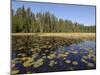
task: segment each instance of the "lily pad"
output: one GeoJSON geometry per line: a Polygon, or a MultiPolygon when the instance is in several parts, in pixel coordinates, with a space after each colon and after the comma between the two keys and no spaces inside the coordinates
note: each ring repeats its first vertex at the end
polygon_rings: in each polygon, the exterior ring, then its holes
{"type": "Polygon", "coordinates": [[[25,61],[29,59],[27,57],[23,57],[22,56],[21,61],[25,61]]]}
{"type": "Polygon", "coordinates": [[[65,57],[65,54],[61,53],[57,55],[59,56],[57,57],[63,57],[61,58],[65,57]]]}
{"type": "Polygon", "coordinates": [[[70,54],[68,53],[70,52],[65,52],[66,55],[70,54]]]}
{"type": "Polygon", "coordinates": [[[52,46],[53,45],[49,45],[48,48],[51,48],[52,46]]]}
{"type": "Polygon", "coordinates": [[[49,50],[45,50],[45,52],[49,52],[49,50]]]}
{"type": "Polygon", "coordinates": [[[74,50],[74,48],[69,48],[72,50],[74,50]]]}
{"type": "Polygon", "coordinates": [[[71,53],[75,54],[78,54],[78,51],[74,51],[71,53]]]}
{"type": "Polygon", "coordinates": [[[51,60],[49,64],[50,67],[51,65],[51,67],[55,65],[56,63],[57,65],[57,62],[53,60],[51,60]]]}
{"type": "Polygon", "coordinates": [[[43,65],[44,61],[43,63],[43,59],[39,58],[41,59],[39,59],[36,61],[34,63],[33,67],[36,68],[37,68],[43,65]]]}
{"type": "Polygon", "coordinates": [[[15,70],[10,73],[13,75],[14,75],[18,73],[19,71],[20,70],[15,70]]]}
{"type": "Polygon", "coordinates": [[[34,59],[38,56],[38,53],[34,53],[32,56],[33,60],[34,59]]]}
{"type": "Polygon", "coordinates": [[[92,63],[87,63],[88,67],[94,67],[94,64],[92,63]]]}
{"type": "Polygon", "coordinates": [[[65,63],[70,64],[71,62],[71,60],[66,60],[65,63]]]}
{"type": "Polygon", "coordinates": [[[89,63],[84,59],[82,57],[81,61],[85,63],[89,63]]]}
{"type": "Polygon", "coordinates": [[[23,57],[27,55],[24,53],[20,53],[16,56],[20,56],[23,57]]]}
{"type": "Polygon", "coordinates": [[[28,67],[33,65],[34,63],[33,64],[34,60],[31,58],[28,59],[28,60],[23,63],[24,67],[28,67]]]}
{"type": "Polygon", "coordinates": [[[43,59],[47,59],[46,58],[45,54],[44,56],[42,56],[43,59]]]}
{"type": "Polygon", "coordinates": [[[72,64],[74,65],[78,65],[78,62],[77,61],[73,61],[72,64]]]}
{"type": "Polygon", "coordinates": [[[46,58],[51,59],[52,59],[56,57],[56,55],[55,54],[51,54],[46,58]]]}
{"type": "Polygon", "coordinates": [[[83,56],[84,59],[88,59],[88,57],[87,56],[83,56]]]}

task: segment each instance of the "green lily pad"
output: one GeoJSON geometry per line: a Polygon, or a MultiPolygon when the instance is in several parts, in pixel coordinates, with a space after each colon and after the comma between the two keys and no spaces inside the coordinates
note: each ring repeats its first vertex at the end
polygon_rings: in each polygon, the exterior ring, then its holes
{"type": "Polygon", "coordinates": [[[14,60],[11,61],[13,65],[14,64],[17,62],[14,60]]]}
{"type": "Polygon", "coordinates": [[[74,50],[74,48],[71,48],[71,50],[74,50]]]}
{"type": "Polygon", "coordinates": [[[51,65],[51,67],[55,65],[56,63],[57,65],[57,62],[53,60],[51,60],[49,64],[50,67],[51,65]]]}
{"type": "Polygon", "coordinates": [[[78,62],[77,61],[73,61],[72,64],[74,65],[78,65],[78,62]]]}
{"type": "Polygon", "coordinates": [[[34,53],[32,56],[33,60],[34,59],[38,56],[38,53],[34,53]]]}
{"type": "Polygon", "coordinates": [[[33,65],[33,63],[25,62],[23,63],[24,67],[28,67],[33,65]]]}
{"type": "Polygon", "coordinates": [[[61,53],[62,54],[58,54],[58,57],[63,57],[61,58],[65,57],[65,54],[61,53]]]}
{"type": "Polygon", "coordinates": [[[34,60],[31,58],[30,58],[22,64],[24,65],[22,66],[27,67],[32,66],[34,64],[34,60]]]}
{"type": "Polygon", "coordinates": [[[18,73],[19,71],[20,70],[15,70],[10,73],[13,75],[14,75],[18,73]]]}
{"type": "Polygon", "coordinates": [[[43,65],[44,62],[42,61],[45,61],[41,58],[36,61],[34,63],[33,67],[36,68],[37,68],[43,65]]]}
{"type": "Polygon", "coordinates": [[[49,50],[45,50],[45,52],[49,52],[49,50]]]}
{"type": "Polygon", "coordinates": [[[21,61],[25,61],[28,60],[28,57],[23,57],[22,56],[21,61]]]}
{"type": "Polygon", "coordinates": [[[94,64],[92,63],[87,63],[88,67],[94,67],[94,64]]]}
{"type": "Polygon", "coordinates": [[[78,54],[78,51],[74,51],[71,53],[75,54],[78,54]]]}
{"type": "Polygon", "coordinates": [[[48,48],[51,48],[52,46],[53,45],[49,45],[48,48]]]}
{"type": "Polygon", "coordinates": [[[71,62],[71,60],[66,60],[65,63],[70,64],[71,62]]]}
{"type": "Polygon", "coordinates": [[[93,61],[96,61],[96,58],[94,56],[93,61]]]}
{"type": "Polygon", "coordinates": [[[70,52],[65,52],[66,55],[70,54],[68,53],[70,52]]]}
{"type": "Polygon", "coordinates": [[[42,56],[43,59],[46,59],[46,56],[42,56]]]}
{"type": "Polygon", "coordinates": [[[55,54],[51,54],[46,58],[51,59],[52,59],[56,57],[56,55],[55,54]]]}
{"type": "Polygon", "coordinates": [[[81,61],[85,63],[89,63],[84,59],[82,57],[81,61]]]}
{"type": "Polygon", "coordinates": [[[30,72],[27,72],[27,74],[31,74],[33,72],[28,71],[30,72]]]}
{"type": "Polygon", "coordinates": [[[22,56],[23,57],[27,55],[24,53],[20,53],[16,56],[22,56]]]}
{"type": "Polygon", "coordinates": [[[84,59],[88,59],[88,57],[87,56],[83,56],[84,59]]]}

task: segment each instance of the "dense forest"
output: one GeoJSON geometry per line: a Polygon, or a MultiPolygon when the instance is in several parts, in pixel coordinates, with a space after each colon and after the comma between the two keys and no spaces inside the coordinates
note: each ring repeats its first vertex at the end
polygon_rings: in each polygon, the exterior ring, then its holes
{"type": "MultiPolygon", "coordinates": [[[[80,24],[76,22],[77,23],[73,23],[72,21],[65,19],[67,20],[62,19],[58,19],[58,18],[48,11],[47,12],[43,12],[33,13],[30,8],[25,9],[25,8],[23,5],[22,7],[17,9],[16,12],[12,9],[12,32],[15,33],[19,33],[17,32],[22,33],[30,33],[34,32],[32,33],[39,32],[95,32],[95,27],[97,26],[93,25],[89,26],[85,26],[84,24],[80,24]]],[[[67,15],[67,14],[68,13],[64,14],[67,15]]]]}

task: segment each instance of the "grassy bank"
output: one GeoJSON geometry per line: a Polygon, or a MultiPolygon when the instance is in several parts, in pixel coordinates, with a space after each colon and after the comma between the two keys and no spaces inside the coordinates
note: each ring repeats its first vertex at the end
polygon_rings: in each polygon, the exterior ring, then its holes
{"type": "Polygon", "coordinates": [[[50,37],[58,37],[71,38],[95,38],[96,34],[94,33],[12,33],[12,36],[23,36],[32,35],[37,36],[50,37]]]}

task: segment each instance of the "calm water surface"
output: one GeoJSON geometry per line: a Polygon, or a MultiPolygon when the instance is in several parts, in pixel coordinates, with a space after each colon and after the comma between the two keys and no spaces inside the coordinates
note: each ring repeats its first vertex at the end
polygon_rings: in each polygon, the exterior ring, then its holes
{"type": "MultiPolygon", "coordinates": [[[[13,43],[14,42],[17,44],[16,49],[12,51],[12,60],[16,63],[11,63],[15,65],[11,68],[13,69],[14,67],[15,71],[17,69],[20,71],[17,73],[36,73],[47,72],[64,71],[78,70],[82,70],[95,69],[96,67],[96,59],[95,54],[96,50],[95,43],[96,45],[95,40],[83,40],[76,43],[77,42],[73,42],[69,44],[67,44],[65,40],[61,41],[56,41],[58,40],[51,42],[53,39],[51,40],[46,40],[47,42],[46,43],[42,41],[40,42],[38,39],[38,45],[36,41],[33,41],[30,45],[34,44],[33,45],[35,46],[31,46],[34,48],[28,48],[28,50],[16,50],[18,49],[20,49],[17,47],[25,46],[20,44],[20,46],[19,45],[19,43],[20,42],[15,42],[13,39],[13,43]],[[34,62],[38,60],[39,59],[43,59],[43,64],[36,68],[37,67],[33,67],[33,65],[31,65],[27,67],[26,67],[22,64],[27,61],[24,61],[24,62],[20,60],[24,57],[28,57],[33,58],[33,56],[35,56],[36,54],[36,57],[34,58],[34,62]],[[21,56],[20,53],[25,54],[25,56],[21,56]],[[39,51],[34,51],[34,49],[37,49],[35,48],[39,48],[37,50],[39,51]],[[19,60],[15,60],[16,58],[20,58],[19,59],[19,60]],[[49,48],[44,47],[44,46],[48,46],[49,48]],[[41,48],[40,46],[41,44],[41,48]],[[51,53],[51,57],[50,55],[51,53]],[[50,64],[51,62],[51,66],[50,64]]],[[[14,44],[12,45],[14,48],[12,49],[15,49],[15,47],[13,46],[16,44],[12,43],[14,44]]]]}

